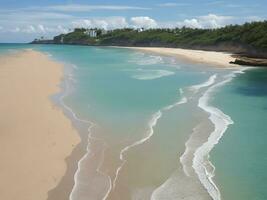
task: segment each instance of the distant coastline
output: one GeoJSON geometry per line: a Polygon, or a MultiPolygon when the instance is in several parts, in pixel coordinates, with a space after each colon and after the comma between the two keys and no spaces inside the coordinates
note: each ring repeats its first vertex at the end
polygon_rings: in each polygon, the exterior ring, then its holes
{"type": "Polygon", "coordinates": [[[246,23],[242,25],[230,25],[223,28],[213,29],[194,29],[190,28],[162,29],[119,29],[108,31],[97,29],[91,29],[77,28],[72,32],[55,36],[52,40],[36,39],[30,43],[33,44],[54,44],[100,46],[110,46],[133,47],[144,47],[167,48],[174,48],[194,50],[213,51],[230,53],[234,55],[235,59],[230,62],[233,64],[255,66],[267,66],[267,21],[259,22],[246,23]]]}

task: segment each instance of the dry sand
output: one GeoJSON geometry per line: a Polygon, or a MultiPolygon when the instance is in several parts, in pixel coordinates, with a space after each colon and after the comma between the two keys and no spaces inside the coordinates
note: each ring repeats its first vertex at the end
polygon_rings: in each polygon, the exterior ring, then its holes
{"type": "Polygon", "coordinates": [[[51,61],[43,54],[30,50],[18,53],[0,57],[0,97],[1,101],[0,106],[0,144],[1,148],[0,155],[0,199],[7,200],[43,200],[47,199],[47,192],[56,187],[59,182],[66,172],[67,166],[65,160],[80,141],[77,131],[73,128],[70,120],[66,118],[61,109],[57,107],[50,101],[49,96],[59,91],[59,86],[60,80],[63,75],[63,65],[51,61]]]}
{"type": "Polygon", "coordinates": [[[219,52],[211,51],[194,50],[175,48],[166,48],[146,47],[126,47],[128,48],[137,50],[146,51],[151,53],[155,53],[164,55],[169,56],[174,56],[178,58],[197,63],[201,63],[205,64],[214,65],[220,67],[232,67],[236,66],[234,64],[230,64],[230,62],[235,60],[230,53],[219,52]]]}

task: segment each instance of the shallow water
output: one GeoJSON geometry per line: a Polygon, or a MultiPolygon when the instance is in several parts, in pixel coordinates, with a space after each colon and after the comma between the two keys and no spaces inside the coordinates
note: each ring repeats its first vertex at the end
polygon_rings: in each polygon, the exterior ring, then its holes
{"type": "MultiPolygon", "coordinates": [[[[59,46],[46,49],[55,58],[74,65],[71,78],[74,89],[73,93],[65,99],[65,103],[74,109],[80,118],[92,121],[97,125],[92,129],[92,137],[97,138],[97,145],[91,144],[90,152],[80,168],[81,179],[76,182],[83,182],[72,192],[72,199],[94,198],[99,199],[104,199],[106,194],[107,199],[129,199],[133,198],[148,199],[154,190],[167,180],[170,176],[180,165],[179,158],[184,150],[184,145],[196,121],[192,120],[194,114],[192,110],[195,105],[183,106],[186,102],[173,106],[183,99],[182,89],[204,82],[214,72],[210,70],[203,73],[205,66],[195,66],[175,61],[171,58],[151,55],[123,49],[107,48],[73,47],[67,46],[62,50],[59,46]],[[97,188],[90,189],[93,180],[100,182],[97,188]],[[92,162],[102,164],[95,166],[89,166],[92,162]],[[75,57],[70,56],[75,52],[75,57]]],[[[41,47],[43,51],[47,51],[41,47]]]]}
{"type": "Polygon", "coordinates": [[[215,148],[211,155],[212,160],[216,167],[216,180],[220,187],[223,199],[232,200],[250,200],[248,199],[262,200],[267,199],[267,150],[266,148],[267,134],[267,73],[266,69],[251,69],[242,74],[238,75],[233,81],[228,84],[216,93],[214,100],[212,104],[222,109],[231,116],[234,123],[226,132],[220,143],[215,148]]]}

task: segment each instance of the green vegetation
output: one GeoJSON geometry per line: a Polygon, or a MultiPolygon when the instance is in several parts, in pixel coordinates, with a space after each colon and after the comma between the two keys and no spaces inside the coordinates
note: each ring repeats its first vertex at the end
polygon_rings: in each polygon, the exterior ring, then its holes
{"type": "Polygon", "coordinates": [[[93,45],[105,45],[128,46],[140,46],[175,47],[210,50],[227,51],[238,53],[252,54],[266,56],[267,48],[267,21],[259,22],[246,23],[242,25],[230,25],[222,28],[214,29],[197,29],[182,27],[184,28],[168,29],[151,29],[140,31],[128,28],[126,29],[118,29],[105,32],[99,29],[92,29],[88,30],[84,29],[76,29],[72,32],[67,34],[63,34],[55,37],[53,41],[55,43],[93,45]],[[91,30],[96,31],[97,35],[93,37],[87,32],[91,30]]]}

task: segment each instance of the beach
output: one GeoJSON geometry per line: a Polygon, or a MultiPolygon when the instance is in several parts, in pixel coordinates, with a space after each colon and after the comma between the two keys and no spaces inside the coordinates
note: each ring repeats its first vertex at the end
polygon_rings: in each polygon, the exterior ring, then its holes
{"type": "Polygon", "coordinates": [[[54,190],[56,195],[61,195],[66,191],[70,192],[70,200],[103,199],[109,200],[128,199],[174,199],[184,198],[203,199],[210,199],[209,195],[194,172],[192,165],[195,150],[206,141],[213,129],[213,124],[209,122],[207,113],[198,107],[198,101],[208,87],[218,81],[215,77],[216,73],[228,74],[227,70],[221,68],[200,66],[193,63],[181,62],[173,57],[159,55],[138,51],[119,48],[86,47],[74,46],[62,46],[41,46],[41,51],[49,52],[53,57],[68,63],[71,72],[64,77],[68,85],[75,88],[63,101],[71,108],[81,123],[93,122],[95,127],[79,131],[84,143],[88,143],[86,151],[80,161],[72,164],[78,166],[74,179],[75,183],[72,190],[58,190],[61,184],[54,190]],[[204,124],[198,130],[192,142],[188,143],[189,151],[185,154],[185,144],[189,139],[193,129],[200,122],[204,124]],[[181,155],[185,155],[183,161],[179,163],[181,155]],[[184,167],[189,174],[184,175],[184,167]],[[186,183],[188,188],[180,187],[186,183]],[[168,186],[168,190],[163,189],[168,186]]]}
{"type": "Polygon", "coordinates": [[[67,199],[74,200],[120,200],[136,199],[167,200],[179,199],[196,200],[247,199],[244,193],[244,188],[252,188],[246,190],[246,195],[252,198],[266,195],[263,181],[258,183],[264,172],[266,164],[262,158],[266,153],[262,139],[265,133],[266,105],[265,84],[267,72],[247,70],[242,67],[228,67],[224,53],[210,52],[199,53],[206,61],[199,64],[194,56],[191,60],[170,54],[165,54],[138,49],[92,47],[64,45],[19,46],[10,51],[10,45],[1,45],[7,50],[0,57],[0,94],[1,100],[0,111],[1,155],[0,172],[0,199],[11,199],[34,200],[38,199],[55,200],[67,199]],[[253,166],[255,157],[262,163],[253,177],[246,176],[248,168],[253,166]],[[205,54],[223,56],[219,64],[213,64],[205,54]],[[258,115],[255,127],[252,126],[251,116],[258,115]],[[252,115],[247,116],[240,113],[240,106],[252,115]],[[253,80],[253,88],[246,88],[256,74],[257,80],[253,80]],[[258,94],[254,91],[261,86],[263,93],[258,94]],[[231,176],[232,170],[240,176],[231,176]],[[247,121],[244,126],[241,116],[247,121]],[[242,138],[244,134],[252,139],[242,138]],[[251,147],[244,150],[244,145],[251,147]],[[249,141],[255,141],[254,146],[249,141]]]}
{"type": "Polygon", "coordinates": [[[64,114],[61,108],[55,106],[50,97],[54,94],[60,91],[59,85],[63,75],[63,65],[50,60],[48,56],[39,52],[31,50],[26,50],[15,53],[0,56],[0,97],[1,101],[0,108],[0,144],[1,148],[0,155],[0,199],[11,200],[44,200],[48,198],[48,192],[57,186],[67,169],[66,159],[80,142],[80,138],[76,130],[73,128],[72,123],[64,114]]]}
{"type": "Polygon", "coordinates": [[[176,48],[170,48],[144,47],[128,47],[126,48],[144,51],[146,52],[159,54],[167,56],[173,56],[186,61],[190,61],[196,63],[208,64],[214,67],[214,66],[223,67],[228,67],[230,68],[235,66],[235,64],[230,64],[230,62],[235,60],[235,58],[230,53],[222,52],[211,51],[195,50],[176,48]]]}

